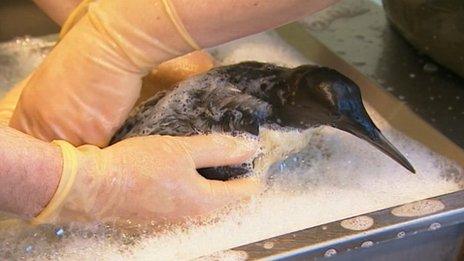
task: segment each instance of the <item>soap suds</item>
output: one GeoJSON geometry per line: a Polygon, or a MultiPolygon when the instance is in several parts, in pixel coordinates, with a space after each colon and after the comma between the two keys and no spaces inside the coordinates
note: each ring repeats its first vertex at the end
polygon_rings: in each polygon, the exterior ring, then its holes
{"type": "Polygon", "coordinates": [[[366,230],[373,226],[374,224],[374,219],[368,216],[364,215],[363,216],[353,217],[355,218],[346,219],[340,222],[340,225],[344,228],[351,230],[362,231],[362,230],[366,230]]]}
{"type": "MultiPolygon", "coordinates": [[[[255,165],[265,170],[269,168],[270,183],[266,192],[251,199],[248,203],[229,210],[200,224],[194,223],[181,227],[172,227],[161,232],[153,232],[149,229],[135,227],[133,231],[121,231],[110,226],[86,227],[65,227],[61,236],[56,235],[57,228],[52,226],[6,228],[0,229],[0,258],[68,259],[91,260],[97,259],[112,260],[184,260],[212,254],[240,259],[244,257],[244,253],[223,252],[230,248],[326,223],[344,219],[365,213],[447,193],[461,189],[463,168],[433,153],[421,145],[396,131],[374,111],[368,108],[370,114],[385,135],[411,162],[418,172],[413,175],[367,143],[348,134],[328,127],[318,128],[303,132],[279,131],[263,129],[260,137],[264,151],[271,151],[255,165]],[[286,153],[290,153],[281,162],[272,162],[286,153]]],[[[281,65],[294,66],[307,62],[274,34],[267,33],[250,37],[210,50],[224,65],[245,60],[254,60],[277,63],[281,65]]],[[[10,85],[28,73],[25,68],[37,62],[28,60],[30,51],[14,42],[0,45],[0,59],[16,59],[15,63],[0,63],[0,85],[10,85]],[[13,52],[18,52],[14,58],[10,57],[13,52]]]]}
{"type": "Polygon", "coordinates": [[[37,67],[48,53],[50,49],[54,44],[54,42],[42,40],[37,38],[25,37],[21,37],[12,41],[4,43],[0,43],[0,97],[13,85],[21,80],[36,67],[37,67]]]}
{"type": "Polygon", "coordinates": [[[419,201],[405,204],[397,207],[392,210],[391,213],[396,216],[401,217],[416,217],[420,216],[427,215],[443,210],[445,206],[441,201],[434,199],[427,199],[419,201]]]}

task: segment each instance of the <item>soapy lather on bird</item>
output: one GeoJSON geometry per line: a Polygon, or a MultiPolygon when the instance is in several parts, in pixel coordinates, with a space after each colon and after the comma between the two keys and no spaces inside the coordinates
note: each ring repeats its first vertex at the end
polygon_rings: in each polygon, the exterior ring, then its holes
{"type": "MultiPolygon", "coordinates": [[[[161,91],[136,108],[132,114],[112,139],[112,143],[134,136],[161,135],[185,136],[215,132],[222,132],[235,134],[244,132],[259,135],[259,126],[266,125],[305,129],[326,125],[345,131],[366,141],[393,159],[411,172],[415,173],[413,166],[382,134],[368,115],[363,105],[360,91],[357,85],[351,80],[333,69],[311,65],[303,65],[292,69],[267,63],[253,62],[243,62],[238,64],[214,68],[205,73],[178,83],[172,91],[161,91]]],[[[245,174],[247,169],[235,165],[235,167],[221,167],[200,169],[199,173],[207,178],[225,180],[245,174]]]]}

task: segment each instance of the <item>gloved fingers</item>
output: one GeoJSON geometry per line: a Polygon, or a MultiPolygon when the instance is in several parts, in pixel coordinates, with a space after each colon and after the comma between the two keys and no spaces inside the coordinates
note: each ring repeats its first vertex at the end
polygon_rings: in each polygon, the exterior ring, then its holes
{"type": "Polygon", "coordinates": [[[264,184],[257,179],[252,177],[245,178],[237,179],[226,181],[221,181],[204,179],[208,185],[208,189],[201,198],[209,200],[201,205],[204,207],[201,212],[206,213],[212,211],[231,204],[250,199],[253,196],[258,194],[264,190],[264,184]]]}
{"type": "Polygon", "coordinates": [[[187,137],[175,137],[184,147],[189,155],[191,156],[196,168],[214,167],[219,166],[233,165],[242,163],[254,155],[258,147],[257,142],[250,139],[239,138],[221,134],[212,134],[208,135],[202,135],[187,137]]]}
{"type": "Polygon", "coordinates": [[[257,178],[253,177],[247,177],[245,178],[235,179],[227,181],[207,180],[209,183],[211,189],[210,192],[213,197],[219,199],[224,202],[233,200],[248,198],[260,192],[264,189],[264,185],[257,178]]]}

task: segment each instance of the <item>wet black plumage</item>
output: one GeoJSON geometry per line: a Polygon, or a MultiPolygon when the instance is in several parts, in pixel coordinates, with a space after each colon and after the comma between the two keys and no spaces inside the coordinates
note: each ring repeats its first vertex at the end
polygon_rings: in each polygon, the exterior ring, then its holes
{"type": "MultiPolygon", "coordinates": [[[[246,132],[257,135],[259,131],[259,126],[265,124],[277,124],[281,126],[304,129],[321,125],[328,125],[348,132],[372,144],[412,172],[415,172],[410,163],[386,140],[367,114],[363,105],[359,88],[354,82],[333,69],[311,65],[304,65],[294,68],[287,68],[268,63],[252,62],[243,62],[238,64],[214,68],[204,74],[190,78],[180,83],[171,91],[158,93],[134,110],[131,115],[113,138],[111,144],[133,136],[160,135],[185,136],[208,133],[215,131],[233,133],[246,132]]],[[[208,178],[224,180],[246,173],[245,169],[238,167],[222,167],[216,168],[199,169],[200,174],[208,178]]]]}

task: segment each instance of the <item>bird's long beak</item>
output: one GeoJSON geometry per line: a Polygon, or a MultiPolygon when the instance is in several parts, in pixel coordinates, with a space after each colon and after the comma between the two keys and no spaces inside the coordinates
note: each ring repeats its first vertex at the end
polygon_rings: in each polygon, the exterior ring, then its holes
{"type": "Polygon", "coordinates": [[[368,121],[367,119],[361,123],[363,124],[356,123],[350,120],[345,119],[337,123],[334,127],[348,132],[366,141],[387,155],[412,173],[416,173],[414,168],[406,158],[390,143],[376,126],[372,122],[369,117],[368,121]]]}

